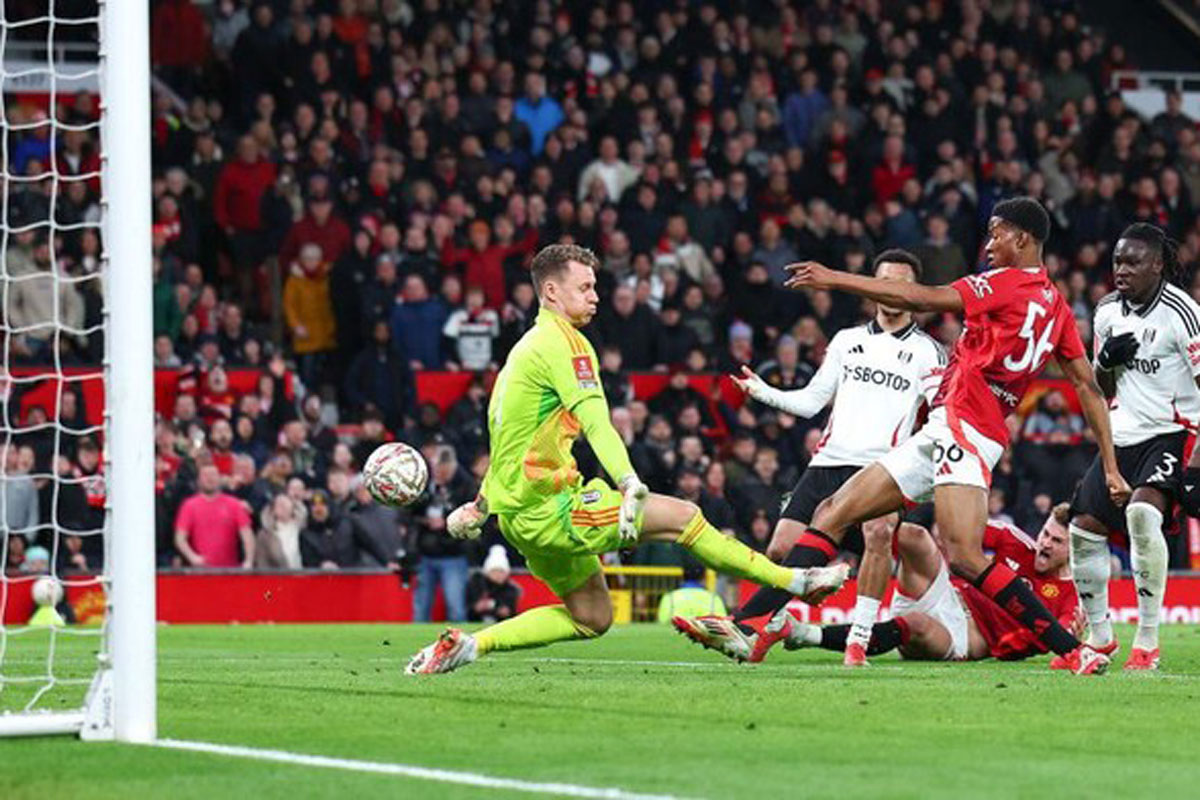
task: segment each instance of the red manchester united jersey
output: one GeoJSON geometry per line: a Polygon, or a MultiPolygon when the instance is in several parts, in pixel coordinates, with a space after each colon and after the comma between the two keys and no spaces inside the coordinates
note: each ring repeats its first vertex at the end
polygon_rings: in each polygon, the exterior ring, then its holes
{"type": "MultiPolygon", "coordinates": [[[[1054,616],[1068,629],[1072,627],[1078,604],[1076,589],[1071,579],[1039,575],[1034,569],[1035,543],[1025,532],[1007,523],[990,521],[984,535],[984,548],[992,551],[995,560],[1011,568],[1030,585],[1034,593],[1054,616]]],[[[1045,646],[1027,629],[971,583],[954,577],[952,581],[959,591],[994,658],[1011,660],[1026,658],[1047,652],[1045,646]]]]}
{"type": "Polygon", "coordinates": [[[970,424],[983,435],[1003,445],[1009,440],[1005,420],[1017,407],[1031,381],[1038,375],[1052,354],[1065,361],[1084,356],[1084,350],[1070,308],[1042,269],[1004,268],[965,277],[951,284],[964,300],[964,331],[952,352],[934,407],[945,406],[952,428],[958,419],[970,424]]]}

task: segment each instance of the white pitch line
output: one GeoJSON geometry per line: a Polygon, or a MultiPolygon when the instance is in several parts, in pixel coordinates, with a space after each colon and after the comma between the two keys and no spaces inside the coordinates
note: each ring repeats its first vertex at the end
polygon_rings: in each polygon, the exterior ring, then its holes
{"type": "MultiPolygon", "coordinates": [[[[586,658],[564,658],[542,657],[540,658],[515,658],[507,660],[535,663],[555,663],[589,665],[642,666],[652,666],[725,669],[744,667],[747,671],[755,668],[751,665],[733,664],[723,661],[710,661],[700,662],[682,661],[636,660],[586,658]]],[[[796,666],[807,672],[825,670],[835,670],[840,673],[846,672],[842,664],[828,664],[796,662],[796,666]]],[[[905,668],[900,665],[880,665],[872,663],[872,672],[882,670],[901,670],[905,668]]]]}
{"type": "Polygon", "coordinates": [[[575,664],[633,666],[701,667],[711,667],[728,668],[727,664],[718,661],[708,662],[673,661],[655,660],[637,660],[557,657],[528,657],[524,658],[508,659],[510,660],[541,663],[552,663],[575,664]]]}
{"type": "Polygon", "coordinates": [[[167,739],[159,739],[150,746],[168,749],[197,752],[312,767],[398,776],[430,781],[531,793],[606,800],[684,800],[678,796],[638,793],[612,787],[595,787],[565,783],[537,782],[491,776],[477,773],[440,769],[393,763],[357,760],[213,743],[167,739]]]}

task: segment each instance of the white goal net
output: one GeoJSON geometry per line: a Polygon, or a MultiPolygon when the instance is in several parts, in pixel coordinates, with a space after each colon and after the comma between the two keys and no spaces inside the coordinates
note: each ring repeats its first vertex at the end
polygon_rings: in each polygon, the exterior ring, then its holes
{"type": "MultiPolygon", "coordinates": [[[[121,187],[113,131],[112,53],[100,45],[114,15],[92,0],[0,1],[0,464],[0,734],[75,732],[92,739],[113,736],[115,618],[119,619],[122,548],[113,533],[120,521],[113,509],[123,496],[113,487],[131,487],[130,469],[113,469],[117,459],[128,458],[133,440],[119,415],[123,405],[151,427],[150,398],[127,404],[129,365],[150,364],[135,348],[149,345],[129,336],[130,321],[149,329],[149,180],[141,197],[147,213],[130,215],[116,200],[123,195],[140,196],[121,187]],[[123,279],[144,264],[145,281],[123,279]],[[145,308],[138,308],[141,283],[145,283],[145,308]],[[141,242],[145,256],[129,258],[141,242]]],[[[121,531],[151,549],[137,564],[153,563],[153,526],[146,535],[121,531]]],[[[149,124],[132,118],[130,137],[149,124]]],[[[153,586],[138,589],[153,607],[153,586]]],[[[146,5],[115,0],[112,7],[146,5]]],[[[145,609],[133,615],[146,625],[145,609]]],[[[148,79],[139,90],[149,95],[148,79]]],[[[149,161],[148,146],[139,158],[149,161]]]]}

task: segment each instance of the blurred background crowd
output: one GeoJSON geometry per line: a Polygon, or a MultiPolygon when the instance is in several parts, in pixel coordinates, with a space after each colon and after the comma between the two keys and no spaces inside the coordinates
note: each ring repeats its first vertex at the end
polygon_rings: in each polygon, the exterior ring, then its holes
{"type": "MultiPolygon", "coordinates": [[[[487,466],[485,410],[491,374],[536,315],[526,264],[538,246],[569,241],[595,249],[601,260],[601,313],[584,332],[596,344],[614,420],[650,488],[696,499],[712,522],[761,549],[825,422],[732,403],[688,378],[751,365],[777,387],[802,388],[818,368],[834,332],[867,319],[870,308],[846,296],[783,290],[784,264],[804,258],[859,272],[885,247],[904,247],[920,255],[927,283],[943,283],[980,269],[983,226],[997,200],[1023,193],[1043,201],[1054,222],[1045,264],[1073,305],[1086,342],[1094,303],[1110,290],[1109,253],[1118,232],[1131,221],[1152,221],[1178,239],[1189,277],[1200,249],[1200,138],[1174,92],[1156,117],[1140,116],[1111,90],[1113,72],[1132,67],[1132,56],[1070,0],[782,1],[275,0],[271,2],[159,0],[153,3],[155,362],[179,373],[174,407],[157,422],[160,565],[335,568],[410,565],[465,594],[469,566],[480,566],[499,534],[469,545],[441,536],[446,512],[471,496],[487,466]],[[432,466],[429,496],[404,512],[373,505],[354,476],[374,445],[395,438],[420,446],[432,466]],[[417,375],[436,370],[476,372],[465,395],[448,406],[418,402],[417,375]],[[631,374],[669,374],[665,391],[642,397],[631,374]],[[231,391],[231,372],[258,372],[252,391],[231,391]]],[[[1068,397],[1052,389],[1012,425],[1018,434],[996,473],[991,512],[1036,529],[1053,503],[1067,499],[1092,454],[1087,432],[1068,397]]],[[[96,134],[36,127],[14,134],[7,150],[13,175],[60,174],[11,186],[10,225],[52,214],[61,225],[97,218],[96,134]]],[[[12,235],[5,270],[84,277],[96,270],[97,235],[85,228],[12,235]]],[[[7,299],[9,327],[35,325],[57,306],[82,331],[100,312],[98,281],[30,281],[28,297],[7,299]]],[[[7,342],[14,366],[95,361],[99,335],[55,337],[34,327],[7,342]]],[[[94,526],[84,478],[96,472],[95,440],[82,435],[54,468],[78,477],[82,500],[37,509],[80,531],[94,526]]],[[[47,449],[30,440],[11,458],[11,471],[47,472],[47,449]]],[[[923,316],[921,325],[949,346],[960,332],[956,319],[923,316]]],[[[79,96],[59,118],[94,120],[94,98],[79,96]]],[[[58,407],[58,422],[84,416],[77,397],[58,407]]],[[[97,558],[83,536],[67,562],[97,558]]],[[[633,556],[651,564],[676,558],[665,549],[633,556]]],[[[585,473],[597,466],[581,446],[585,473]]]]}

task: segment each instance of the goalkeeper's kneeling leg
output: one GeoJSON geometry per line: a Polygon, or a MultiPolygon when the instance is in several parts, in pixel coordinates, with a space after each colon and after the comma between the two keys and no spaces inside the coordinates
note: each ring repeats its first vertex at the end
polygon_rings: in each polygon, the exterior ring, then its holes
{"type": "Polygon", "coordinates": [[[614,618],[613,607],[603,572],[597,571],[582,586],[564,597],[564,603],[574,622],[590,634],[583,638],[591,638],[601,636],[611,628],[614,618]]]}
{"type": "Polygon", "coordinates": [[[605,633],[613,623],[613,611],[603,573],[598,570],[579,587],[563,594],[564,605],[542,606],[528,610],[517,616],[487,628],[475,634],[479,654],[542,646],[561,641],[595,638],[605,633]]]}

